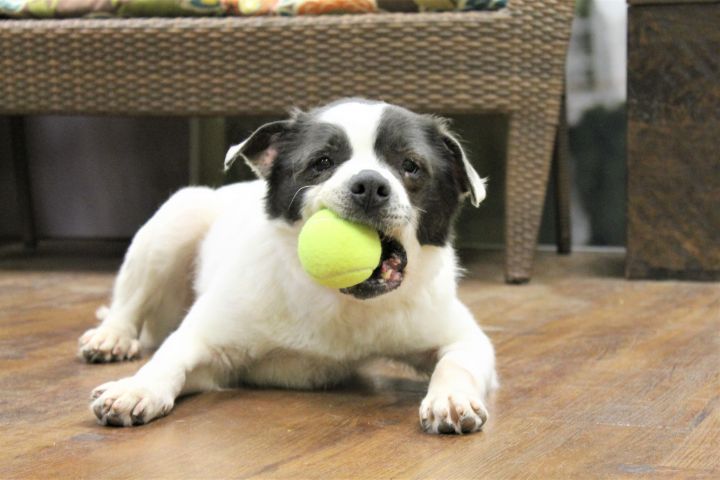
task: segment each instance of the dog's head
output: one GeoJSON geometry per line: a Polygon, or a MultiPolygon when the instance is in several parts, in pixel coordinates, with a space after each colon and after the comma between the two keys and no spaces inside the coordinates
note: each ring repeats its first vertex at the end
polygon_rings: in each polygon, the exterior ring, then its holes
{"type": "Polygon", "coordinates": [[[444,120],[384,103],[352,99],[337,102],[310,112],[294,112],[290,119],[270,123],[261,127],[242,143],[230,149],[225,160],[226,169],[241,155],[253,170],[268,183],[266,206],[268,216],[292,223],[301,222],[323,207],[332,210],[344,218],[369,225],[380,231],[383,247],[382,261],[371,278],[360,284],[342,291],[360,298],[369,298],[394,290],[402,283],[405,274],[407,242],[443,247],[450,239],[452,222],[462,200],[467,196],[476,207],[485,197],[484,183],[469,163],[458,140],[450,133],[444,120]]]}

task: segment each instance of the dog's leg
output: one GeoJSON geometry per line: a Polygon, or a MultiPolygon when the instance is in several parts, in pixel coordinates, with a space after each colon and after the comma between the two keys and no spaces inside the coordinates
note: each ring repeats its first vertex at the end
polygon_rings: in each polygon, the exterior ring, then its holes
{"type": "Polygon", "coordinates": [[[420,422],[423,429],[430,433],[468,433],[478,431],[487,420],[488,414],[484,403],[488,393],[497,386],[494,351],[492,345],[487,337],[476,324],[469,311],[461,305],[454,309],[454,314],[467,316],[461,323],[465,326],[463,333],[456,342],[442,347],[438,350],[438,361],[430,381],[428,392],[420,407],[420,422]]]}
{"type": "Polygon", "coordinates": [[[200,242],[208,230],[218,211],[218,202],[214,190],[202,187],[192,187],[181,190],[171,197],[137,233],[132,241],[114,285],[111,306],[107,309],[100,308],[97,315],[102,322],[98,327],[88,330],[79,338],[79,354],[90,362],[104,362],[131,359],[139,355],[141,331],[143,346],[152,347],[160,343],[179,323],[191,296],[191,282],[194,259],[200,242]]]}
{"type": "Polygon", "coordinates": [[[181,394],[217,388],[211,375],[204,378],[196,373],[203,370],[202,366],[212,364],[212,353],[203,342],[180,329],[170,335],[150,361],[133,376],[116,381],[108,382],[95,388],[92,393],[91,407],[99,422],[105,425],[129,426],[143,424],[165,415],[172,409],[175,399],[181,394]]]}
{"type": "Polygon", "coordinates": [[[228,384],[234,372],[245,358],[237,345],[228,350],[217,344],[218,339],[207,332],[207,324],[217,317],[219,311],[211,309],[213,304],[201,296],[193,306],[181,326],[166,339],[154,355],[134,376],[106,383],[95,388],[92,393],[91,408],[100,423],[123,426],[139,425],[165,415],[171,410],[177,397],[184,394],[217,389],[228,384]]]}

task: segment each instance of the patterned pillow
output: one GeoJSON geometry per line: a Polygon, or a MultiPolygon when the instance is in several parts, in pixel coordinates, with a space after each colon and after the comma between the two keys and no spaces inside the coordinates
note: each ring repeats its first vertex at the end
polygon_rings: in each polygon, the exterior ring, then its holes
{"type": "Polygon", "coordinates": [[[506,0],[0,0],[0,17],[31,18],[105,17],[200,16],[306,15],[352,13],[395,12],[496,10],[506,6],[506,0]]]}

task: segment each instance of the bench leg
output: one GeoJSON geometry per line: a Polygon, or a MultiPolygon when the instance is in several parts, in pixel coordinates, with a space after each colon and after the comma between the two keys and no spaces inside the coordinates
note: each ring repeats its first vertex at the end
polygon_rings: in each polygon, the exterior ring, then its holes
{"type": "Polygon", "coordinates": [[[555,135],[556,125],[540,115],[535,116],[531,113],[515,112],[510,119],[510,126],[506,178],[506,207],[505,230],[506,254],[506,279],[507,283],[520,284],[528,282],[530,278],[545,197],[555,135]]]}
{"type": "Polygon", "coordinates": [[[18,116],[12,116],[9,118],[11,150],[17,195],[18,210],[21,221],[21,233],[23,242],[28,249],[35,249],[37,245],[37,238],[33,210],[33,205],[29,170],[24,117],[18,116]]]}
{"type": "Polygon", "coordinates": [[[562,99],[553,155],[553,162],[552,167],[555,186],[555,219],[557,251],[560,254],[569,254],[571,250],[570,202],[570,192],[571,186],[569,164],[568,132],[565,105],[565,95],[562,99]]]}

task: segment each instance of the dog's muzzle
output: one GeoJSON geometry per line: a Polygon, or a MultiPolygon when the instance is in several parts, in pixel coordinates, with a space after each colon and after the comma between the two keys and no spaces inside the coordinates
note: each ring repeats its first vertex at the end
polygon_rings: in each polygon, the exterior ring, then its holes
{"type": "Polygon", "coordinates": [[[398,288],[401,284],[404,278],[407,261],[407,255],[405,250],[401,244],[396,240],[381,233],[381,240],[382,250],[380,262],[368,279],[359,284],[339,290],[343,293],[351,295],[359,299],[369,299],[392,291],[398,288]]]}

